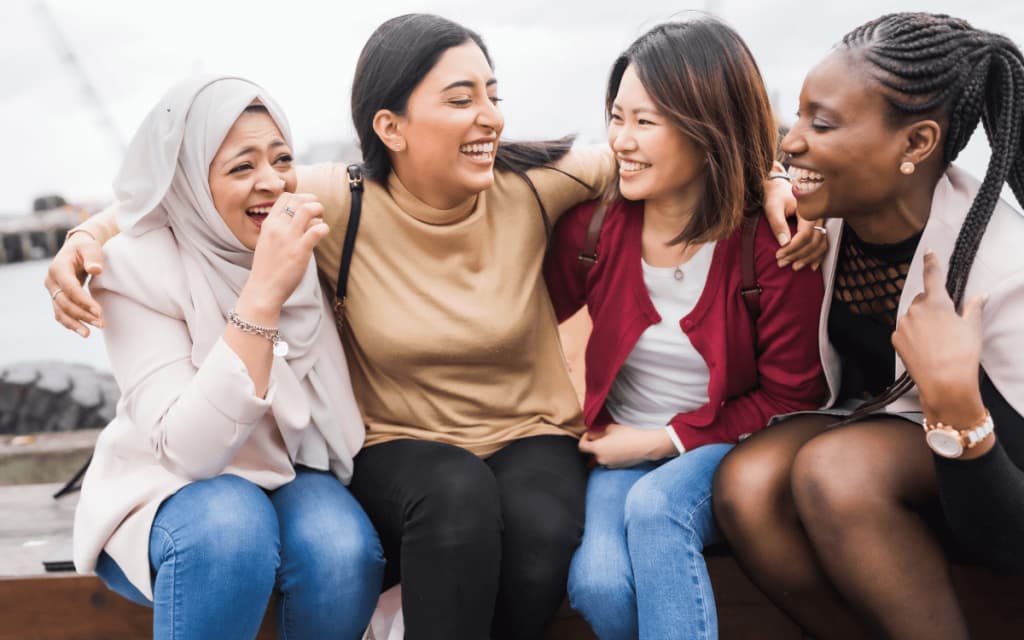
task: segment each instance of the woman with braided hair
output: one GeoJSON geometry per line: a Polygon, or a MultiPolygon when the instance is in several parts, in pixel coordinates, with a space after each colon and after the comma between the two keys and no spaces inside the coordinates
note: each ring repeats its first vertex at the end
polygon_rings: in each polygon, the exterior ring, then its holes
{"type": "Polygon", "coordinates": [[[742,566],[768,596],[817,638],[864,637],[874,632],[896,638],[966,638],[968,632],[949,579],[947,552],[1010,572],[1024,569],[1024,255],[1017,244],[1024,235],[1024,217],[998,198],[1005,182],[1024,201],[1022,114],[1024,110],[1024,58],[1012,41],[945,15],[906,13],[883,16],[852,31],[804,80],[797,121],[783,142],[802,216],[814,219],[829,216],[833,244],[823,266],[827,291],[820,322],[821,354],[831,393],[827,410],[791,415],[738,445],[720,465],[714,488],[715,513],[742,566]],[[981,184],[952,164],[982,120],[993,153],[981,184]]]}

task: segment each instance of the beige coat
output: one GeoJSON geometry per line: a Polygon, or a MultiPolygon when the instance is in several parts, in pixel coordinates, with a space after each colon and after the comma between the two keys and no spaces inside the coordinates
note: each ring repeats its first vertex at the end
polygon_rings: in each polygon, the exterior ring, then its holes
{"type": "Polygon", "coordinates": [[[138,590],[152,599],[148,546],[150,529],[158,507],[168,497],[192,481],[228,473],[238,475],[266,489],[274,489],[294,479],[293,463],[331,470],[346,483],[352,474],[352,458],[364,441],[364,427],[352,394],[345,360],[330,310],[325,308],[315,349],[319,354],[322,379],[329,382],[332,402],[343,410],[326,412],[313,395],[291,392],[288,396],[308,399],[285,409],[290,413],[313,417],[307,428],[279,430],[270,408],[282,384],[296,385],[294,377],[276,378],[273,372],[265,399],[258,398],[244,364],[220,338],[198,368],[191,361],[193,341],[184,310],[192,303],[180,252],[171,231],[164,226],[137,237],[120,236],[105,245],[105,271],[92,285],[93,294],[104,309],[108,327],[104,333],[112,367],[122,392],[115,419],[100,435],[91,466],[86,474],[74,524],[74,562],[79,572],[93,572],[101,550],[107,550],[138,590]]]}
{"type": "MultiPolygon", "coordinates": [[[[988,295],[983,312],[983,346],[981,364],[998,390],[1018,413],[1024,414],[1024,278],[1024,216],[1001,199],[997,204],[981,243],[967,282],[964,301],[979,295],[988,295]]],[[[930,248],[943,266],[947,266],[960,229],[980,184],[976,179],[957,167],[951,166],[937,185],[933,196],[931,213],[911,263],[898,307],[898,317],[902,317],[918,293],[923,291],[923,255],[930,248]]],[[[832,295],[842,221],[837,219],[827,222],[831,246],[823,264],[826,288],[819,327],[819,345],[830,392],[829,407],[835,402],[841,377],[841,361],[828,339],[828,317],[832,295]]],[[[891,411],[921,411],[916,388],[887,407],[891,411]]],[[[897,354],[894,375],[901,376],[905,368],[897,354]]]]}

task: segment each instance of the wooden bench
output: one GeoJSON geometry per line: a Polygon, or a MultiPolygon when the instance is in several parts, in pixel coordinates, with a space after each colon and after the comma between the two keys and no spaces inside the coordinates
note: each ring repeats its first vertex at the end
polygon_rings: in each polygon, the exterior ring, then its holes
{"type": "MultiPolygon", "coordinates": [[[[76,495],[55,500],[51,496],[58,484],[0,486],[0,640],[95,639],[111,640],[148,637],[151,633],[152,611],[123,599],[107,589],[98,578],[70,573],[43,573],[43,561],[69,560],[72,519],[76,495]]],[[[707,558],[717,602],[721,639],[801,640],[801,631],[759,592],[728,555],[718,550],[707,558]]],[[[1019,638],[1024,632],[1024,578],[995,575],[983,568],[957,565],[953,571],[955,585],[975,640],[1019,638]]],[[[564,604],[548,629],[545,640],[590,640],[595,638],[579,615],[564,604]]],[[[274,615],[267,615],[258,638],[267,640],[277,637],[274,615]]]]}

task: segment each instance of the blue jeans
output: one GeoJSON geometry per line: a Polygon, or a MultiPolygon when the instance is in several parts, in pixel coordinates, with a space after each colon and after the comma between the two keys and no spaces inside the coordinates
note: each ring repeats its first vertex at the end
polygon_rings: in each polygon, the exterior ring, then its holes
{"type": "Polygon", "coordinates": [[[153,576],[154,602],[150,602],[126,578],[120,568],[104,551],[95,570],[109,587],[130,600],[154,608],[154,639],[250,639],[256,636],[272,593],[276,591],[279,638],[360,638],[368,624],[381,588],[384,563],[380,542],[368,518],[345,486],[332,474],[300,467],[294,480],[270,493],[235,475],[224,475],[187,485],[163,502],[154,520],[148,547],[153,576]]]}
{"type": "Polygon", "coordinates": [[[712,513],[711,493],[712,479],[718,464],[733,445],[717,444],[702,446],[673,459],[621,469],[595,468],[591,473],[587,489],[586,520],[582,542],[571,563],[568,588],[571,605],[581,613],[601,640],[682,638],[691,639],[717,638],[718,628],[713,592],[702,553],[705,546],[720,538],[712,513]]]}

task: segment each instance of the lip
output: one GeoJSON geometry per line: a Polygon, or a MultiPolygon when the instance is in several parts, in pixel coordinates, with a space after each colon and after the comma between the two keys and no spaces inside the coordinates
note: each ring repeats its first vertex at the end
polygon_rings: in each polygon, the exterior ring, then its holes
{"type": "Polygon", "coordinates": [[[498,140],[496,136],[491,136],[463,143],[459,145],[459,156],[471,163],[483,167],[489,167],[493,165],[498,147],[498,140]],[[492,145],[491,151],[485,155],[483,153],[473,154],[461,151],[462,147],[469,145],[484,145],[486,144],[492,145]]]}
{"type": "Polygon", "coordinates": [[[823,187],[826,181],[825,177],[820,171],[802,164],[795,163],[791,163],[787,172],[790,175],[792,183],[792,192],[795,198],[799,200],[812,196],[823,187]],[[805,174],[814,174],[813,179],[805,174]],[[803,176],[797,175],[793,173],[803,173],[803,176]]]}
{"type": "Polygon", "coordinates": [[[620,176],[627,177],[637,174],[651,167],[651,163],[644,162],[633,158],[617,156],[618,170],[620,176]],[[634,166],[639,165],[639,168],[626,168],[625,164],[634,165],[634,166]]]}

